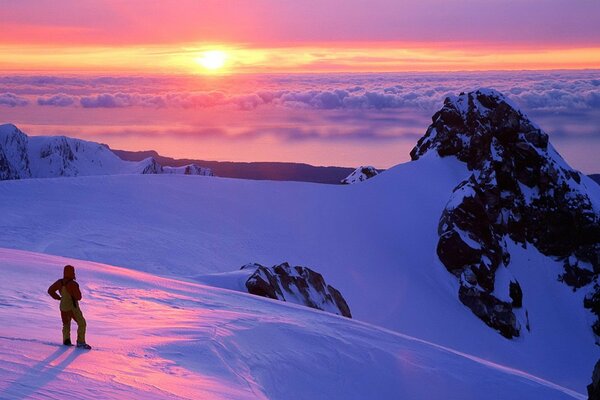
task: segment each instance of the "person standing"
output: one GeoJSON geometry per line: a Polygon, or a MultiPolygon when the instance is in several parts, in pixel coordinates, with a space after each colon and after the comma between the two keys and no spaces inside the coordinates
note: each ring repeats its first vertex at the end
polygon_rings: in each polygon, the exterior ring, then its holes
{"type": "Polygon", "coordinates": [[[48,288],[48,294],[53,298],[60,301],[60,308],[62,323],[63,344],[67,346],[72,346],[71,337],[71,320],[75,320],[77,324],[77,348],[91,349],[91,346],[86,343],[85,337],[87,324],[85,319],[79,306],[79,302],[82,298],[82,294],[76,281],[75,268],[71,265],[65,265],[63,272],[63,278],[56,281],[48,288]]]}

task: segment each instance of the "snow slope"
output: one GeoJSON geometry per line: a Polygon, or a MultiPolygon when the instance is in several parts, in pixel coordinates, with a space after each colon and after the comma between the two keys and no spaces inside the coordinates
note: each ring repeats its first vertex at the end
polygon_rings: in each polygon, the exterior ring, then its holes
{"type": "Polygon", "coordinates": [[[160,277],[95,263],[9,249],[0,249],[0,271],[7,285],[0,285],[0,376],[0,399],[58,399],[69,397],[80,399],[173,399],[178,398],[227,399],[368,399],[510,399],[586,399],[583,395],[527,374],[401,334],[326,313],[235,292],[160,277]],[[88,321],[88,339],[96,348],[89,352],[57,345],[60,335],[58,304],[45,293],[46,287],[60,275],[65,263],[74,263],[84,296],[81,306],[88,321]]]}
{"type": "MultiPolygon", "coordinates": [[[[206,281],[203,275],[233,271],[250,262],[272,265],[285,261],[309,267],[321,273],[347,300],[354,318],[381,326],[531,373],[583,393],[599,354],[590,328],[591,314],[582,307],[583,291],[574,292],[556,280],[562,266],[530,247],[526,251],[514,245],[511,270],[522,285],[524,309],[528,310],[532,330],[516,340],[506,340],[489,328],[460,303],[456,295],[458,288],[436,256],[437,228],[439,218],[454,187],[468,176],[465,166],[454,159],[425,156],[417,161],[397,166],[359,185],[335,186],[287,182],[276,182],[176,176],[106,176],[0,182],[0,246],[9,247],[97,261],[167,276],[206,281]]],[[[600,187],[595,185],[594,196],[600,200],[600,187]]]]}

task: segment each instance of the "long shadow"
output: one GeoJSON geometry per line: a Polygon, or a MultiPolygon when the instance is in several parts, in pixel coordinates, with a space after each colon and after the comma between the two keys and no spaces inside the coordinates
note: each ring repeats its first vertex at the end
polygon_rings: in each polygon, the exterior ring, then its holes
{"type": "Polygon", "coordinates": [[[44,359],[28,369],[22,376],[14,381],[5,389],[0,394],[0,399],[23,399],[27,398],[56,378],[57,375],[79,356],[82,352],[72,347],[62,346],[44,359]],[[50,365],[51,362],[57,359],[68,351],[72,352],[56,365],[50,365]]]}

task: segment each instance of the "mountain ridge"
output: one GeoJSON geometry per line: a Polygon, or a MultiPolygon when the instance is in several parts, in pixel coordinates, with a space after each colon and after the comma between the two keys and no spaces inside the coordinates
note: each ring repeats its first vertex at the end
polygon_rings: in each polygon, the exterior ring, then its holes
{"type": "Polygon", "coordinates": [[[218,177],[259,180],[290,181],[310,182],[328,184],[338,184],[356,169],[356,168],[332,166],[315,166],[307,163],[275,162],[246,162],[224,161],[212,161],[196,159],[177,159],[161,155],[154,150],[136,151],[130,151],[110,149],[125,161],[137,161],[151,156],[163,165],[176,167],[187,164],[194,163],[211,168],[218,177]]]}
{"type": "Polygon", "coordinates": [[[153,157],[148,157],[136,162],[124,161],[111,151],[107,145],[95,142],[63,136],[28,136],[13,124],[2,124],[0,128],[0,180],[98,175],[125,174],[161,174],[214,175],[210,169],[191,164],[175,168],[162,166],[153,157]]]}

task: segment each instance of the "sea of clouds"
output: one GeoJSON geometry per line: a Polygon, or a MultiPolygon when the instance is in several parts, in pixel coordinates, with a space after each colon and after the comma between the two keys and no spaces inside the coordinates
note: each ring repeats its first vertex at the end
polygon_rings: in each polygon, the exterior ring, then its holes
{"type": "MultiPolygon", "coordinates": [[[[418,108],[432,111],[438,108],[445,97],[481,87],[491,87],[504,93],[526,110],[562,111],[569,110],[591,110],[600,108],[600,71],[586,71],[434,73],[366,74],[266,75],[237,77],[214,82],[209,90],[189,90],[191,77],[140,77],[10,76],[0,77],[0,106],[13,107],[25,107],[33,103],[43,106],[55,107],[111,108],[134,107],[162,108],[167,107],[196,108],[226,106],[232,106],[242,110],[252,110],[258,107],[271,105],[295,108],[328,109],[367,109],[418,108]]],[[[199,86],[210,86],[201,77],[199,86]]]]}
{"type": "MultiPolygon", "coordinates": [[[[61,113],[65,125],[69,124],[68,115],[80,115],[103,109],[113,110],[111,116],[131,115],[134,109],[140,116],[140,127],[129,120],[127,128],[102,131],[106,137],[129,136],[173,135],[217,139],[253,139],[267,135],[283,141],[336,141],[371,142],[401,140],[413,142],[424,133],[431,115],[441,107],[445,97],[484,87],[493,88],[507,95],[556,140],[568,141],[569,151],[576,155],[578,146],[585,150],[580,157],[589,157],[590,148],[600,149],[600,71],[546,71],[422,73],[318,74],[241,75],[220,77],[184,76],[39,76],[9,75],[0,77],[0,122],[13,122],[10,111],[19,109],[23,121],[29,109],[39,124],[44,124],[40,116],[61,113]],[[232,123],[205,121],[198,122],[192,117],[203,111],[218,114],[221,109],[235,116],[239,126],[232,135],[232,123]],[[164,115],[170,111],[178,113],[177,128],[167,121],[152,123],[153,115],[164,115]]],[[[584,160],[585,170],[600,170],[600,161],[584,160]]],[[[105,117],[96,113],[89,125],[108,125],[111,121],[97,120],[105,117]]],[[[78,117],[73,121],[79,132],[87,130],[78,117]]]]}

